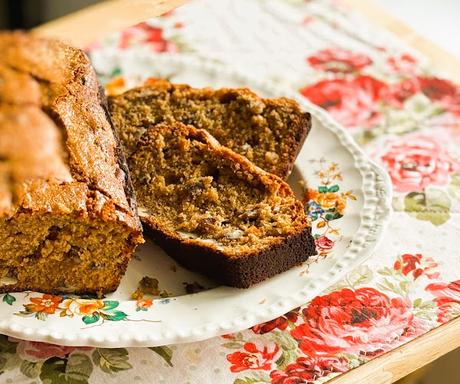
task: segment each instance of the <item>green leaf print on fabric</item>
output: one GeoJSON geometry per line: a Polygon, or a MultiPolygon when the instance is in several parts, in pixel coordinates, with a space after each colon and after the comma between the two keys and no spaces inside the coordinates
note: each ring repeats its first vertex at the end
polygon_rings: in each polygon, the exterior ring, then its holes
{"type": "Polygon", "coordinates": [[[430,128],[430,119],[440,115],[445,112],[444,108],[437,105],[424,95],[420,93],[417,93],[405,100],[401,107],[403,108],[397,108],[393,105],[382,105],[381,110],[384,117],[381,122],[369,130],[365,130],[356,134],[355,138],[363,147],[375,139],[385,135],[395,135],[402,136],[412,132],[426,128],[430,128]]]}
{"type": "Polygon", "coordinates": [[[16,351],[17,343],[10,341],[6,335],[0,335],[0,353],[2,354],[9,353],[13,353],[13,355],[16,351]]]}
{"type": "Polygon", "coordinates": [[[43,362],[32,362],[27,360],[23,360],[21,363],[20,368],[20,372],[29,378],[35,378],[39,376],[42,366],[43,362]]]}
{"type": "Polygon", "coordinates": [[[296,361],[299,356],[300,352],[298,349],[298,344],[291,335],[287,332],[273,331],[272,334],[274,340],[281,349],[282,353],[276,362],[277,369],[283,370],[290,364],[296,361]]]}
{"type": "Polygon", "coordinates": [[[261,383],[261,381],[255,378],[245,377],[243,378],[239,378],[234,381],[233,384],[254,384],[261,383]]]}
{"type": "Polygon", "coordinates": [[[277,369],[282,370],[284,370],[287,366],[295,361],[299,354],[294,350],[287,349],[282,348],[282,354],[279,359],[275,362],[276,364],[277,369]]]}
{"type": "Polygon", "coordinates": [[[132,365],[128,362],[129,358],[128,351],[124,348],[96,348],[92,354],[92,359],[95,365],[99,367],[103,372],[108,373],[115,373],[120,371],[127,370],[132,368],[132,365]]]}
{"type": "Polygon", "coordinates": [[[404,199],[404,206],[406,212],[420,220],[428,221],[437,226],[442,225],[450,219],[450,213],[451,202],[446,192],[442,191],[443,190],[429,188],[424,192],[411,192],[406,195],[404,199]]]}
{"type": "Polygon", "coordinates": [[[158,347],[149,347],[150,351],[151,350],[157,354],[164,359],[167,364],[171,367],[173,367],[172,360],[173,353],[172,349],[167,346],[160,346],[158,347]]]}
{"type": "Polygon", "coordinates": [[[436,304],[432,301],[424,301],[420,298],[418,298],[413,301],[412,307],[413,305],[413,311],[414,315],[420,318],[430,321],[435,321],[436,317],[436,308],[437,308],[436,304]]]}
{"type": "Polygon", "coordinates": [[[331,292],[345,288],[352,288],[354,289],[369,283],[371,282],[373,277],[373,273],[369,266],[365,265],[361,265],[348,273],[344,279],[326,289],[325,292],[331,292]]]}
{"type": "Polygon", "coordinates": [[[43,383],[44,384],[87,384],[90,376],[93,370],[93,365],[90,359],[87,355],[80,353],[74,353],[65,358],[52,357],[44,362],[39,376],[43,383]]]}
{"type": "Polygon", "coordinates": [[[0,374],[6,371],[11,370],[15,368],[20,364],[21,360],[16,352],[17,343],[9,341],[8,336],[0,335],[0,374]]]}
{"type": "Polygon", "coordinates": [[[451,175],[451,182],[448,188],[448,192],[450,196],[458,201],[460,201],[460,172],[458,172],[451,175]]]}
{"type": "Polygon", "coordinates": [[[390,279],[385,278],[375,285],[381,290],[384,291],[389,291],[403,297],[407,296],[408,293],[411,288],[411,282],[406,280],[407,281],[398,281],[396,278],[390,279]]]}
{"type": "Polygon", "coordinates": [[[363,265],[358,267],[348,274],[346,278],[347,282],[348,282],[350,287],[354,288],[358,288],[358,287],[368,283],[371,282],[373,274],[370,268],[366,265],[363,265]]]}
{"type": "Polygon", "coordinates": [[[256,371],[252,371],[251,373],[251,377],[247,376],[241,377],[236,379],[233,383],[234,384],[262,384],[271,383],[272,381],[269,376],[266,372],[256,371]]]}
{"type": "Polygon", "coordinates": [[[244,343],[242,342],[231,341],[229,342],[223,343],[222,346],[223,347],[230,349],[239,349],[243,348],[244,343]]]}

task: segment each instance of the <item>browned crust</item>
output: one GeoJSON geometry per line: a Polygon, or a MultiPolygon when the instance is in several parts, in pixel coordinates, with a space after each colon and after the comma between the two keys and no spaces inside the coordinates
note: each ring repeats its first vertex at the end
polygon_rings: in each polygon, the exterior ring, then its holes
{"type": "Polygon", "coordinates": [[[298,123],[294,126],[293,135],[294,144],[291,148],[291,150],[289,153],[290,157],[289,162],[285,164],[284,168],[280,169],[279,176],[286,180],[291,173],[298,155],[299,154],[308,135],[311,129],[311,114],[305,111],[300,117],[298,123]]]}
{"type": "Polygon", "coordinates": [[[168,235],[161,231],[150,227],[147,231],[153,238],[169,255],[186,268],[199,272],[223,284],[240,288],[247,288],[266,279],[274,276],[304,262],[311,256],[316,254],[314,239],[311,235],[311,228],[307,227],[300,232],[289,237],[258,252],[235,258],[230,258],[220,251],[193,243],[184,241],[168,235]]]}
{"type": "Polygon", "coordinates": [[[133,252],[140,239],[134,241],[134,237],[142,237],[142,226],[139,218],[137,214],[137,205],[134,188],[132,182],[125,155],[123,149],[122,144],[114,127],[108,108],[107,98],[103,87],[99,85],[99,95],[98,95],[100,104],[104,112],[105,116],[111,127],[117,145],[116,148],[115,155],[117,158],[117,163],[124,174],[123,183],[123,188],[129,205],[132,210],[134,219],[135,219],[137,232],[132,235],[130,240],[133,241],[133,252]]]}

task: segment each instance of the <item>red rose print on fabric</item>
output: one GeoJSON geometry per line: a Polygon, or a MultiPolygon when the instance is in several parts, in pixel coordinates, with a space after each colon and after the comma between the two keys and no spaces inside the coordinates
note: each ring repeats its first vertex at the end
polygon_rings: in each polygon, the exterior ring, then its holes
{"type": "Polygon", "coordinates": [[[307,25],[312,23],[316,20],[312,17],[307,15],[302,18],[301,23],[303,25],[307,25]]]}
{"type": "Polygon", "coordinates": [[[246,342],[243,347],[245,352],[240,352],[240,351],[227,355],[227,360],[232,364],[230,368],[230,372],[240,372],[246,370],[271,370],[273,362],[277,360],[281,355],[281,351],[276,343],[271,343],[267,345],[259,345],[258,343],[246,342]]]}
{"type": "Polygon", "coordinates": [[[56,357],[63,358],[67,355],[75,350],[91,350],[91,347],[76,347],[62,346],[40,342],[28,341],[20,340],[17,346],[16,352],[22,359],[34,362],[42,361],[52,357],[56,357]]]}
{"type": "Polygon", "coordinates": [[[455,114],[456,116],[460,117],[460,88],[448,80],[442,79],[435,77],[419,77],[418,79],[420,91],[431,100],[439,103],[448,111],[455,114]]]}
{"type": "Polygon", "coordinates": [[[330,239],[325,235],[318,236],[315,240],[316,249],[320,255],[323,254],[327,254],[334,247],[335,243],[334,241],[330,239]]]}
{"type": "Polygon", "coordinates": [[[256,325],[251,328],[254,333],[259,334],[264,334],[270,332],[275,329],[285,330],[290,322],[295,323],[298,318],[298,313],[300,308],[296,308],[288,312],[282,316],[270,321],[260,324],[256,325]]]}
{"type": "Polygon", "coordinates": [[[434,259],[430,257],[426,257],[419,254],[404,254],[398,257],[394,265],[394,269],[402,272],[406,276],[411,274],[415,281],[418,278],[422,275],[424,275],[431,279],[438,278],[440,274],[437,270],[438,265],[434,259]]]}
{"type": "Polygon", "coordinates": [[[442,186],[448,183],[450,175],[460,169],[460,164],[458,160],[453,158],[446,150],[444,146],[440,143],[432,136],[417,133],[392,141],[388,141],[384,150],[379,156],[381,161],[387,170],[392,180],[394,189],[399,192],[422,191],[429,185],[437,185],[442,186]]]}
{"type": "Polygon", "coordinates": [[[417,79],[408,79],[389,85],[387,94],[385,97],[385,101],[390,105],[396,108],[401,108],[405,100],[419,92],[419,84],[417,79]]]}
{"type": "Polygon", "coordinates": [[[381,81],[369,76],[359,76],[352,79],[343,79],[323,80],[315,84],[304,87],[300,90],[301,94],[317,105],[327,110],[336,119],[346,127],[350,129],[363,128],[369,128],[381,122],[383,118],[379,108],[380,99],[386,95],[388,91],[387,85],[381,81]]]}
{"type": "Polygon", "coordinates": [[[234,339],[234,334],[232,333],[228,334],[225,334],[220,337],[231,340],[234,339]]]}
{"type": "Polygon", "coordinates": [[[349,73],[357,71],[372,63],[372,60],[367,56],[363,54],[357,53],[348,50],[338,49],[324,49],[307,58],[307,62],[315,69],[325,71],[337,73],[349,73]]]}
{"type": "Polygon", "coordinates": [[[407,75],[415,75],[418,69],[418,60],[408,53],[404,53],[399,55],[389,57],[387,60],[387,64],[389,65],[391,72],[398,74],[407,75]]]}
{"type": "Polygon", "coordinates": [[[321,358],[311,357],[301,357],[296,360],[296,362],[288,365],[285,370],[275,370],[270,373],[271,383],[274,384],[305,384],[312,383],[318,378],[326,376],[331,373],[336,372],[344,372],[348,370],[344,361],[335,357],[325,357],[321,358]]]}
{"type": "Polygon", "coordinates": [[[433,100],[456,99],[459,95],[459,90],[451,81],[434,77],[427,78],[425,77],[419,77],[418,80],[420,84],[420,88],[423,93],[428,97],[433,100]]]}
{"type": "Polygon", "coordinates": [[[173,53],[178,51],[177,46],[173,42],[166,40],[163,36],[163,31],[161,28],[152,26],[144,22],[122,31],[119,41],[119,49],[125,49],[135,44],[146,45],[153,49],[154,52],[160,53],[169,52],[173,53]]]}
{"type": "Polygon", "coordinates": [[[411,303],[406,299],[400,297],[396,298],[391,298],[373,288],[361,288],[354,290],[345,288],[326,295],[316,297],[302,312],[305,323],[301,324],[291,331],[291,335],[299,342],[300,349],[309,356],[330,356],[339,352],[343,352],[359,355],[374,356],[392,349],[413,337],[424,332],[424,324],[415,318],[411,310],[411,303]]]}
{"type": "Polygon", "coordinates": [[[439,322],[444,323],[460,315],[460,279],[449,283],[437,283],[429,284],[425,289],[435,296],[434,300],[438,307],[437,313],[439,322]]]}
{"type": "Polygon", "coordinates": [[[433,102],[439,104],[444,110],[458,117],[460,116],[460,88],[448,80],[432,77],[422,77],[412,77],[388,86],[388,91],[384,98],[386,102],[394,107],[398,108],[402,107],[402,103],[408,98],[419,92],[423,94],[433,102]]]}

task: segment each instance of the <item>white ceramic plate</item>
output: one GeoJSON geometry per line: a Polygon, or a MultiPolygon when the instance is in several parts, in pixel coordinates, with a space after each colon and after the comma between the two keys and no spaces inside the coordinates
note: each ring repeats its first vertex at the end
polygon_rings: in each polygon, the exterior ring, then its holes
{"type": "Polygon", "coordinates": [[[302,193],[301,181],[306,182],[318,204],[309,206],[321,256],[246,290],[219,286],[201,276],[181,268],[160,249],[151,242],[141,247],[132,261],[119,289],[102,300],[46,295],[33,292],[5,294],[0,302],[0,333],[22,338],[68,345],[114,346],[151,346],[199,340],[244,329],[261,322],[270,320],[308,301],[339,280],[346,273],[367,259],[382,233],[390,208],[390,184],[385,173],[368,159],[344,130],[322,110],[312,105],[299,96],[280,87],[274,83],[257,81],[216,64],[201,62],[180,56],[143,57],[133,56],[94,58],[96,68],[109,74],[116,66],[120,67],[129,84],[138,83],[148,76],[166,77],[175,82],[183,82],[198,86],[246,86],[267,97],[287,96],[298,99],[302,106],[313,115],[313,128],[298,158],[289,182],[300,197],[302,193]],[[153,302],[132,300],[130,296],[142,277],[147,275],[158,279],[160,289],[169,293],[169,298],[155,298],[153,302]],[[207,290],[187,295],[183,284],[197,282],[207,290]]]}

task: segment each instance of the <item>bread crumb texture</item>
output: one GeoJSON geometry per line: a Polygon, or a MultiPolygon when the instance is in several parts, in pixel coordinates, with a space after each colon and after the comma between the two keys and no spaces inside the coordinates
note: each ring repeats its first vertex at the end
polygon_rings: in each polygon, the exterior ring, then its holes
{"type": "Polygon", "coordinates": [[[288,185],[279,178],[260,169],[241,156],[222,146],[206,132],[180,123],[154,125],[144,133],[129,161],[142,219],[148,224],[170,235],[224,252],[230,257],[236,257],[267,247],[309,226],[301,203],[297,201],[288,185]]]}
{"type": "Polygon", "coordinates": [[[111,97],[109,101],[112,118],[129,156],[135,150],[137,142],[149,126],[164,122],[168,123],[179,122],[192,125],[198,128],[206,130],[223,145],[244,156],[263,169],[285,179],[290,173],[298,153],[311,127],[311,118],[309,113],[305,113],[295,101],[286,98],[264,99],[247,89],[223,89],[215,90],[210,88],[198,89],[183,85],[172,84],[164,80],[150,80],[146,86],[130,90],[121,95],[111,97]]]}

